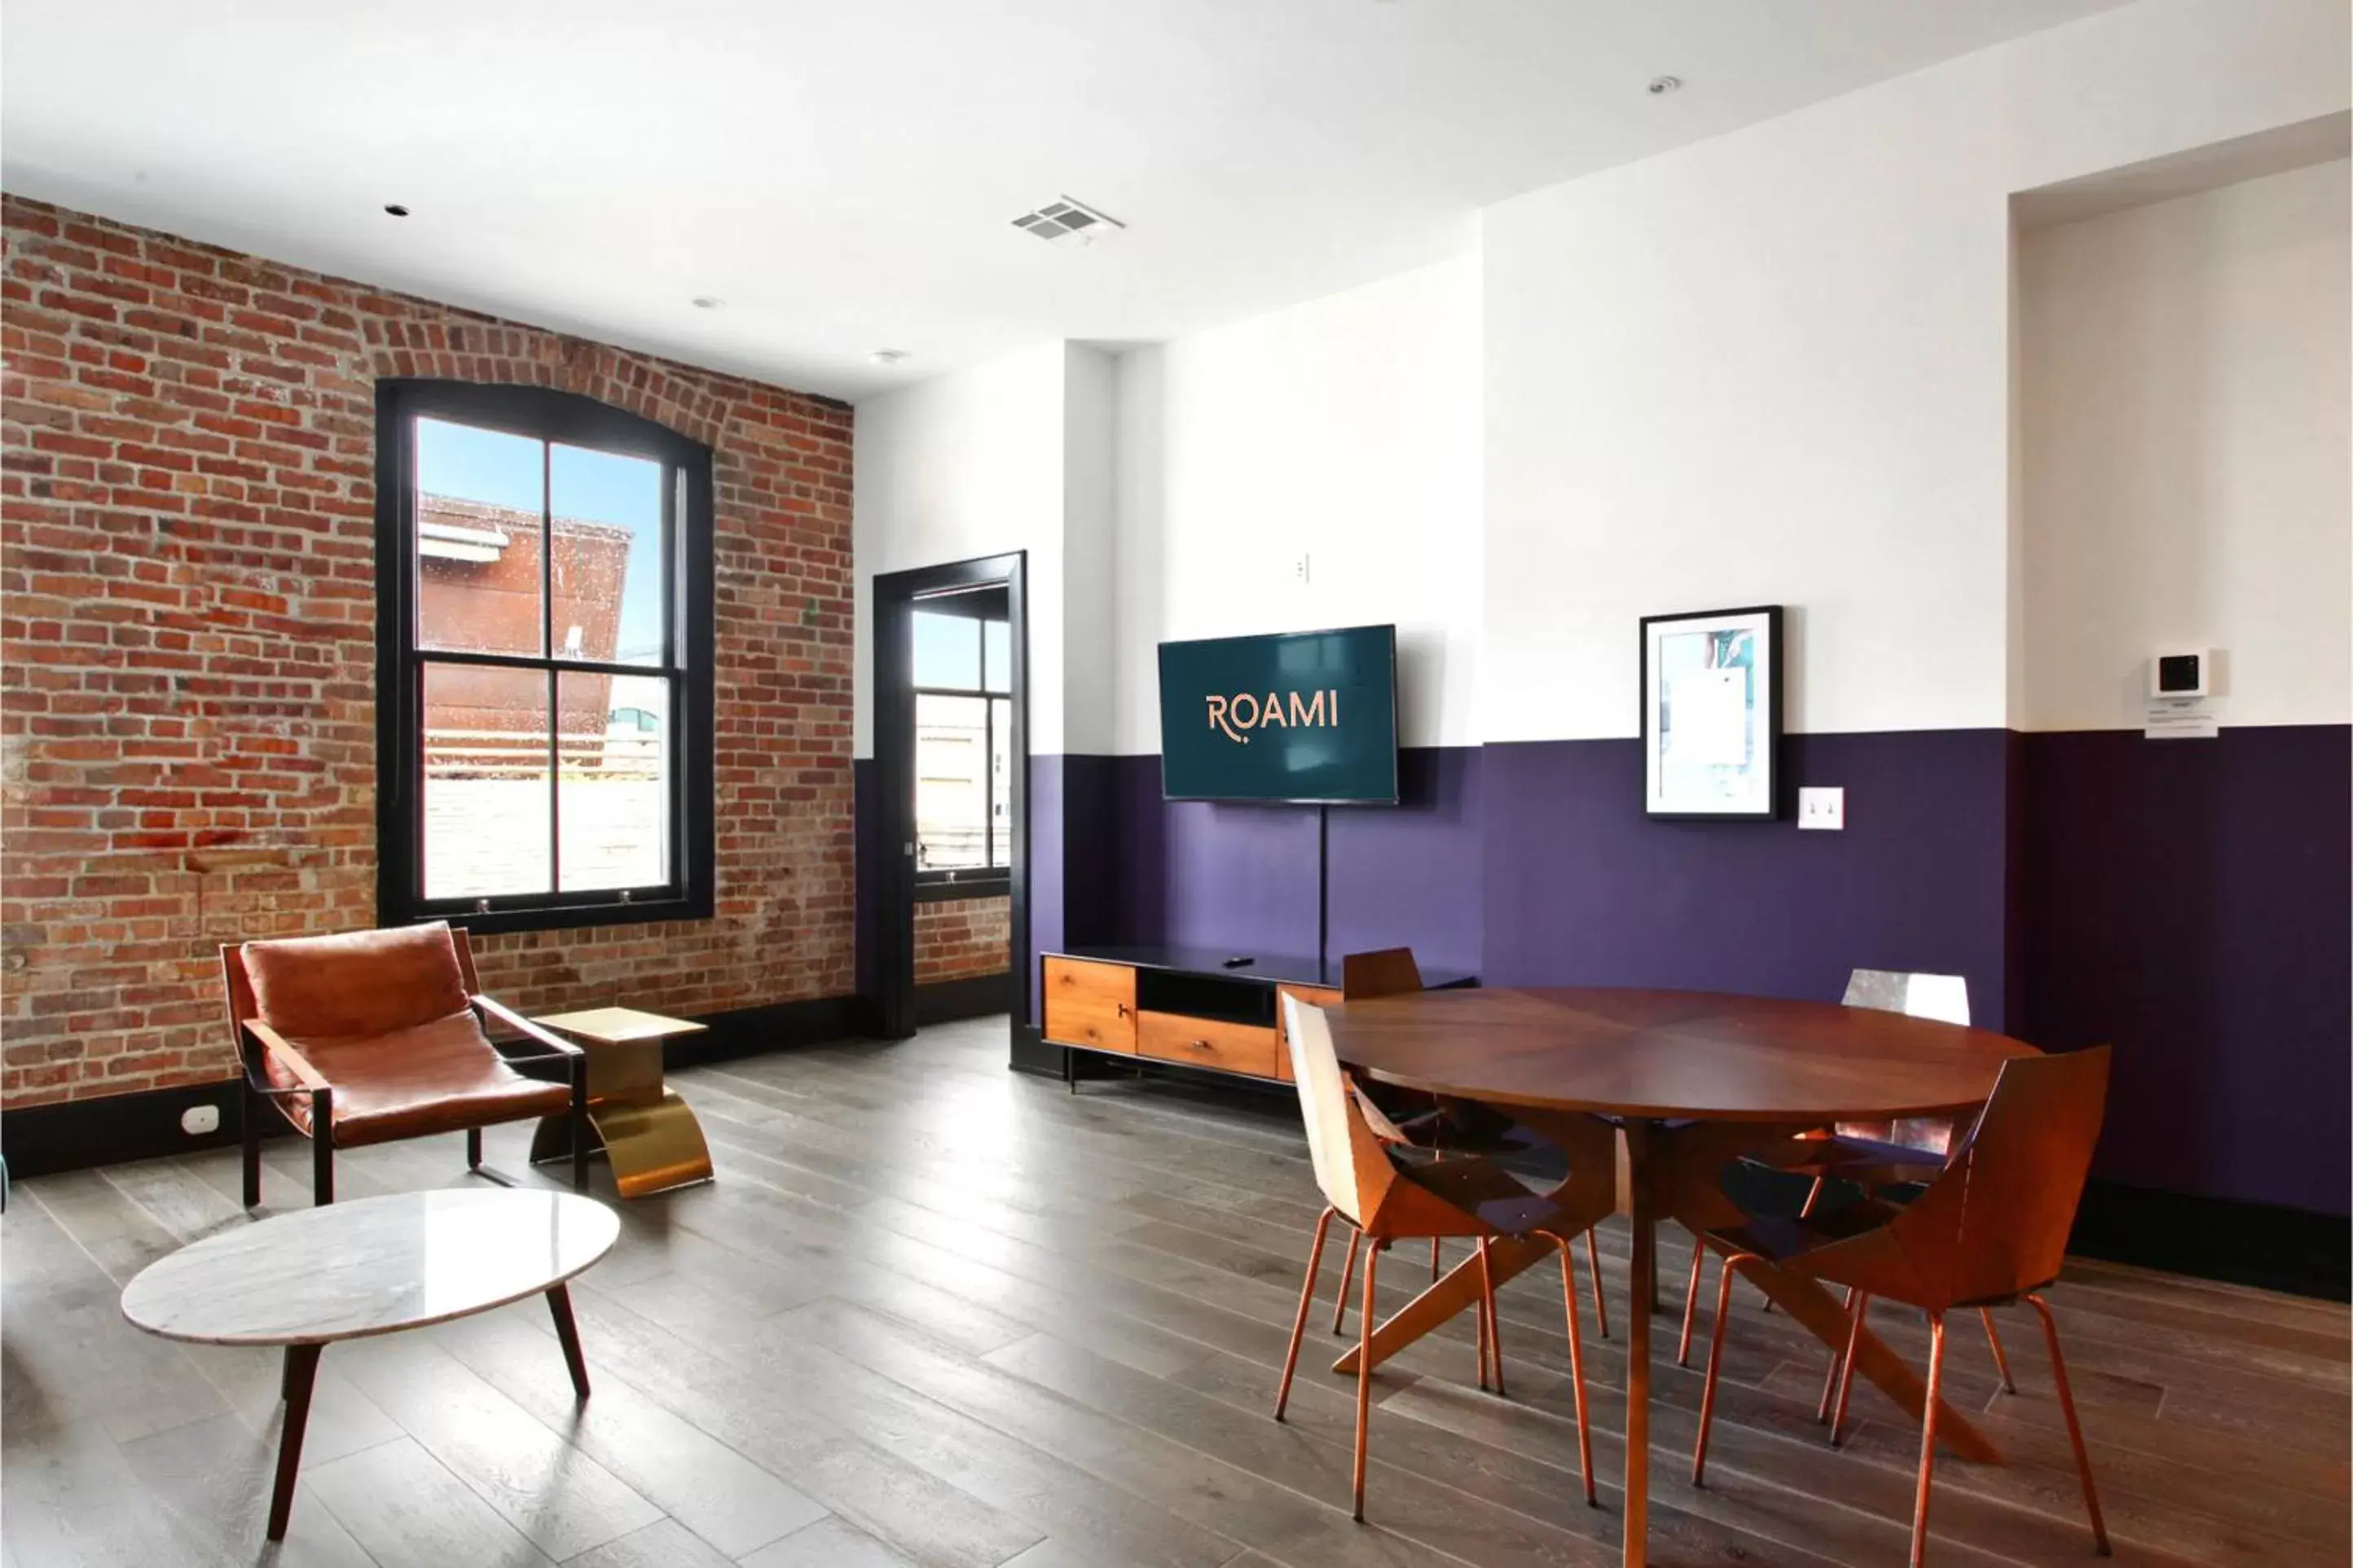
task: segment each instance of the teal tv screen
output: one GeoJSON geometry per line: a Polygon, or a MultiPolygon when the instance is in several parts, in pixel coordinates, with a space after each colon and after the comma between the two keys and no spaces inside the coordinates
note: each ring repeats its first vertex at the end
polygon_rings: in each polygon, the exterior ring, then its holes
{"type": "Polygon", "coordinates": [[[1394,626],[1167,643],[1159,646],[1164,794],[1169,799],[1321,803],[1396,803],[1398,794],[1394,626]]]}

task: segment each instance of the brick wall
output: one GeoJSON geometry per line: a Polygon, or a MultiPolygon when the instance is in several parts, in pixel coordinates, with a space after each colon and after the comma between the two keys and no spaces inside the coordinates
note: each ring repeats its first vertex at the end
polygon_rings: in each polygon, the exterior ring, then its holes
{"type": "Polygon", "coordinates": [[[579,392],[662,423],[715,447],[717,914],[715,920],[489,937],[480,943],[485,988],[526,1009],[619,1001],[687,1014],[852,992],[851,413],[844,405],[573,339],[11,197],[0,206],[0,1092],[12,1106],[214,1079],[234,1071],[218,993],[216,943],[228,940],[361,928],[375,920],[373,383],[383,374],[532,384],[579,392]]]}
{"type": "Polygon", "coordinates": [[[914,910],[915,977],[917,984],[1007,973],[1009,967],[1009,899],[997,897],[917,903],[914,910]]]}

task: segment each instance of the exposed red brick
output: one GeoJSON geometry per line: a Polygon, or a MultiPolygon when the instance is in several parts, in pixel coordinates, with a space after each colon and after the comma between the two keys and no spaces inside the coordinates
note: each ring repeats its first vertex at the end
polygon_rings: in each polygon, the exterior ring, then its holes
{"type": "Polygon", "coordinates": [[[1002,896],[918,903],[914,909],[915,981],[917,984],[1003,973],[1009,969],[1009,900],[1002,896]]]}
{"type": "Polygon", "coordinates": [[[849,993],[852,981],[850,410],[844,405],[483,316],[14,197],[0,198],[0,1093],[11,1107],[217,1079],[235,1070],[217,993],[220,942],[366,927],[375,911],[373,386],[382,375],[423,375],[565,388],[632,411],[713,446],[716,457],[718,908],[715,920],[485,937],[477,944],[487,989],[530,1011],[619,1002],[687,1014],[849,993]]]}

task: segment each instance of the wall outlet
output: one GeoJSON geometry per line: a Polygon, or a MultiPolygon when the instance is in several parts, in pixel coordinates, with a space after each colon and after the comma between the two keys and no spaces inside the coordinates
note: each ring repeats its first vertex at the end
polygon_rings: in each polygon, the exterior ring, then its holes
{"type": "Polygon", "coordinates": [[[1843,787],[1808,787],[1799,788],[1798,826],[1801,829],[1828,830],[1843,830],[1843,787]]]}
{"type": "Polygon", "coordinates": [[[183,1111],[180,1121],[183,1131],[192,1136],[202,1136],[217,1131],[221,1123],[220,1109],[214,1105],[198,1105],[183,1111]]]}

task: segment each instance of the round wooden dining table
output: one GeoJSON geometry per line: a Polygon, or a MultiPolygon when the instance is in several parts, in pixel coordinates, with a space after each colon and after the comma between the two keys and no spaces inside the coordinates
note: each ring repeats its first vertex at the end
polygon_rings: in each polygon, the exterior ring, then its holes
{"type": "MultiPolygon", "coordinates": [[[[1342,1063],[1374,1080],[1502,1108],[1564,1150],[1569,1169],[1553,1201],[1594,1220],[1622,1210],[1632,1231],[1633,1309],[1629,1314],[1623,1564],[1646,1563],[1651,1330],[1657,1223],[1673,1219],[1701,1237],[1744,1217],[1721,1188],[1724,1165],[1835,1122],[1970,1115],[1988,1099],[2003,1061],[2034,1048],[1993,1032],[1841,1005],[1683,991],[1548,986],[1430,991],[1353,1002],[1329,1014],[1334,1042],[1342,1063]]],[[[1376,1364],[1479,1300],[1477,1271],[1466,1262],[1377,1328],[1369,1342],[1376,1364]]],[[[1795,1274],[1762,1268],[1753,1276],[1767,1296],[1834,1350],[1844,1350],[1848,1326],[1843,1310],[1819,1284],[1795,1274]]],[[[1865,1329],[1858,1342],[1855,1367],[1916,1417],[1926,1392],[1918,1375],[1865,1329]]],[[[1958,1413],[1940,1405],[1939,1437],[1963,1458],[1999,1463],[2000,1452],[1958,1413]]],[[[1488,1264],[1498,1281],[1549,1255],[1550,1243],[1532,1240],[1491,1248],[1488,1264]]],[[[1354,1373],[1358,1352],[1352,1349],[1334,1369],[1354,1373]]]]}

